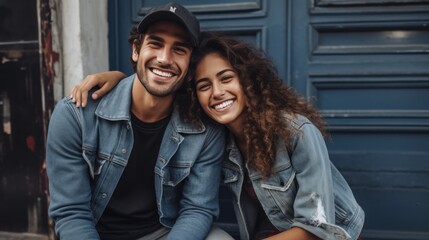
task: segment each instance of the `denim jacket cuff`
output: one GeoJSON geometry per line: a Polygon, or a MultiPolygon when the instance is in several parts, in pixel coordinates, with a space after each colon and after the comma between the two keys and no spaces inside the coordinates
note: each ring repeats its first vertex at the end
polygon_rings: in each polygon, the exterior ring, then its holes
{"type": "Polygon", "coordinates": [[[306,224],[299,222],[294,222],[291,227],[299,227],[309,232],[322,239],[327,240],[335,240],[350,239],[351,237],[344,229],[336,225],[327,223],[322,223],[318,226],[315,226],[306,224]]]}

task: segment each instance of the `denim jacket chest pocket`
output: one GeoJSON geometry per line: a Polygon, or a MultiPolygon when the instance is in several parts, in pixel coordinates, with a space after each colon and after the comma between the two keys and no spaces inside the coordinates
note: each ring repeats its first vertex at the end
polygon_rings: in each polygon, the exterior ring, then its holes
{"type": "Polygon", "coordinates": [[[95,150],[87,149],[84,147],[82,154],[89,167],[89,173],[92,179],[95,180],[101,173],[102,169],[106,162],[108,158],[107,156],[103,156],[99,154],[95,150]]]}
{"type": "Polygon", "coordinates": [[[297,191],[297,185],[295,176],[295,172],[291,166],[290,162],[285,162],[280,165],[278,164],[274,167],[271,175],[267,178],[262,178],[260,174],[256,172],[250,173],[250,178],[253,184],[254,189],[262,205],[272,213],[276,214],[286,215],[289,220],[293,218],[293,205],[294,201],[297,191]]]}
{"type": "Polygon", "coordinates": [[[176,187],[177,186],[189,175],[191,166],[190,164],[180,163],[178,163],[173,161],[168,164],[168,165],[164,167],[163,174],[163,185],[172,187],[176,187]]]}
{"type": "MultiPolygon", "coordinates": [[[[182,193],[182,188],[184,180],[189,176],[190,172],[191,164],[178,162],[171,159],[169,163],[163,168],[161,176],[162,180],[163,190],[163,197],[166,202],[173,202],[173,203],[177,202],[182,193]]],[[[157,168],[155,172],[158,172],[157,168]]]]}
{"type": "Polygon", "coordinates": [[[228,190],[232,191],[234,194],[238,195],[238,190],[239,192],[240,186],[239,185],[243,177],[240,170],[238,166],[233,165],[229,163],[224,162],[222,166],[222,184],[228,188],[228,190]]]}

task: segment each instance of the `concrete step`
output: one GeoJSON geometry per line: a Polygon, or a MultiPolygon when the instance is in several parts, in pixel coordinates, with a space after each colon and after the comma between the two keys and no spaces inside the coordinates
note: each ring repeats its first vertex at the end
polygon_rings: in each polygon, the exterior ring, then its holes
{"type": "Polygon", "coordinates": [[[48,240],[48,235],[37,234],[31,233],[25,233],[7,232],[1,232],[0,230],[0,240],[48,240]]]}

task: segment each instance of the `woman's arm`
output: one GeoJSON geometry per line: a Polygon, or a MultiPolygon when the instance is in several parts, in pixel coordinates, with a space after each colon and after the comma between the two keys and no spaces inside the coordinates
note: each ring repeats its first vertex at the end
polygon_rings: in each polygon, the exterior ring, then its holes
{"type": "Polygon", "coordinates": [[[316,126],[308,122],[304,121],[299,128],[300,131],[291,154],[291,160],[293,168],[296,174],[296,180],[299,186],[297,190],[293,205],[294,211],[294,217],[292,227],[300,228],[315,235],[321,239],[335,239],[334,235],[345,230],[335,224],[335,211],[334,194],[331,169],[330,161],[328,151],[322,135],[316,126]]]}
{"type": "Polygon", "coordinates": [[[73,89],[71,93],[72,100],[76,105],[78,107],[85,107],[87,103],[88,93],[89,90],[98,85],[101,88],[96,91],[91,96],[94,100],[105,95],[108,92],[122,79],[126,77],[126,75],[119,71],[107,71],[105,72],[101,72],[89,75],[80,83],[76,85],[73,89]]]}

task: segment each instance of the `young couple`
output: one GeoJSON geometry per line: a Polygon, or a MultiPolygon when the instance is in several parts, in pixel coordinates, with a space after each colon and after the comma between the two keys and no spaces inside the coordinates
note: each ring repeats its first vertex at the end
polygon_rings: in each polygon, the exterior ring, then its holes
{"type": "Polygon", "coordinates": [[[131,31],[129,41],[133,49],[131,60],[136,74],[119,81],[124,75],[118,72],[93,74],[74,89],[72,95],[58,104],[51,119],[48,138],[47,159],[51,198],[50,214],[56,222],[56,233],[72,240],[74,234],[88,234],[83,239],[165,239],[232,239],[224,231],[211,226],[218,213],[218,189],[220,180],[233,193],[235,211],[240,230],[240,239],[357,239],[363,226],[364,214],[354,197],[347,183],[330,161],[323,137],[324,129],[320,114],[292,88],[282,85],[274,66],[262,53],[250,45],[227,37],[209,33],[198,34],[192,23],[197,22],[190,12],[180,17],[183,6],[168,4],[149,12],[139,25],[131,31]],[[92,98],[87,98],[88,90],[97,84],[103,88],[91,92],[92,98]],[[226,125],[228,135],[225,139],[219,124],[226,125]]]}

